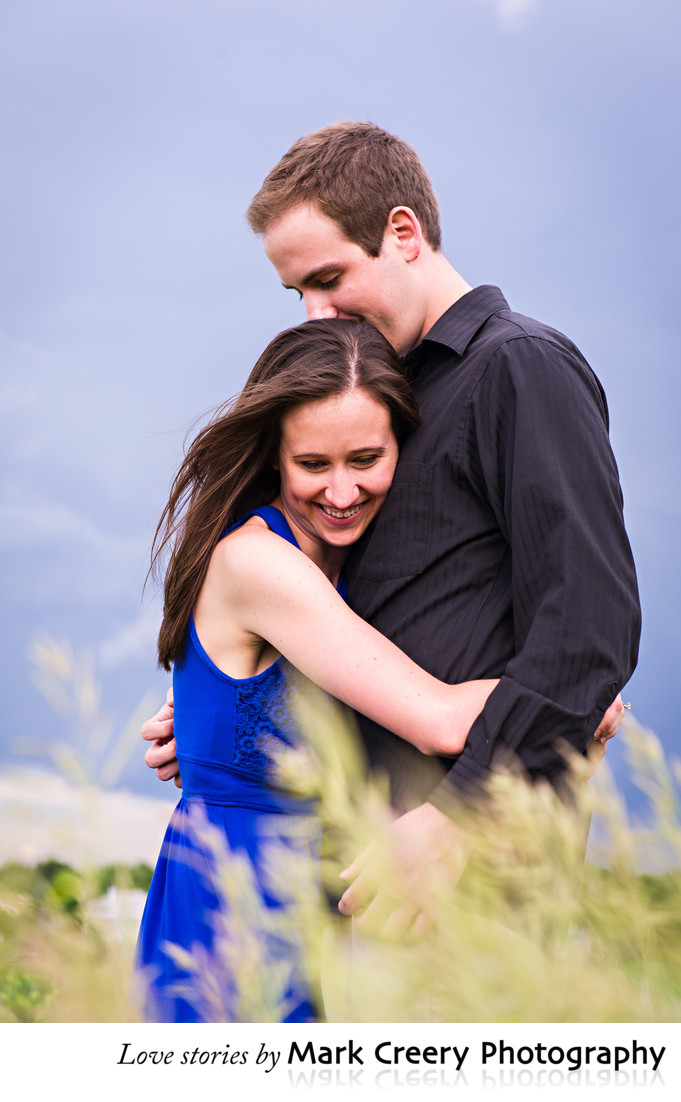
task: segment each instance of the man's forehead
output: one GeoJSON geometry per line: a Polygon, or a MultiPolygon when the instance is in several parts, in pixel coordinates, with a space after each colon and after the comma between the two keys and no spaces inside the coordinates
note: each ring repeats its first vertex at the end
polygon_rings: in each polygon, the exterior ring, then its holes
{"type": "Polygon", "coordinates": [[[267,255],[278,271],[295,271],[297,281],[313,279],[329,268],[337,265],[348,249],[360,249],[344,235],[339,225],[313,205],[304,203],[285,212],[263,233],[263,244],[267,255]]]}

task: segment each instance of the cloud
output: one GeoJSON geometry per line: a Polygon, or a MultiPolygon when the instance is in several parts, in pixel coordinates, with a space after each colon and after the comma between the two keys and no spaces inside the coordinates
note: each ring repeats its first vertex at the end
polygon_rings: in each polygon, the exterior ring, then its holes
{"type": "Polygon", "coordinates": [[[142,861],[154,865],[167,822],[175,799],[164,791],[162,799],[139,797],[127,791],[108,792],[92,787],[75,787],[58,775],[35,770],[6,773],[0,780],[0,862],[20,861],[30,865],[52,857],[79,866],[84,864],[103,865],[116,862],[133,864],[142,861]]]}
{"type": "Polygon", "coordinates": [[[493,8],[501,23],[507,26],[516,26],[527,14],[532,9],[538,7],[539,0],[481,0],[481,2],[493,8]]]}
{"type": "Polygon", "coordinates": [[[129,598],[132,592],[141,593],[146,549],[141,539],[105,531],[89,516],[65,504],[37,496],[16,498],[10,491],[0,503],[0,549],[11,562],[12,600],[23,600],[28,606],[83,602],[97,606],[119,597],[129,598]]]}
{"type": "Polygon", "coordinates": [[[142,662],[146,664],[153,660],[158,632],[160,625],[160,608],[149,605],[142,610],[140,615],[120,629],[110,635],[98,645],[99,667],[104,671],[109,671],[131,662],[142,662]]]}

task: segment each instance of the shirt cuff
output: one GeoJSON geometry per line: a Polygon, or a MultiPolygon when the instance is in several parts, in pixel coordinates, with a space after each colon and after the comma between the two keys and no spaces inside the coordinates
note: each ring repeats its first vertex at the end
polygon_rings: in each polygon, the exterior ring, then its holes
{"type": "Polygon", "coordinates": [[[612,681],[602,690],[595,708],[580,708],[574,700],[560,704],[522,685],[511,677],[503,676],[490,696],[483,711],[473,725],[461,754],[440,784],[428,797],[428,801],[451,817],[455,817],[457,805],[484,800],[488,783],[495,769],[508,768],[531,779],[544,778],[554,785],[564,775],[567,765],[566,751],[584,752],[604,713],[621,687],[612,681]]]}

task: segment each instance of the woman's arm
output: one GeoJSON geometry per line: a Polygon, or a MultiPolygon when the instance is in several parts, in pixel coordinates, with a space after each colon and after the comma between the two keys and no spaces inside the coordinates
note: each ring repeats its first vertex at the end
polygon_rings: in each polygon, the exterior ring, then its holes
{"type": "MultiPolygon", "coordinates": [[[[196,611],[197,630],[205,647],[207,638],[216,639],[222,630],[242,632],[244,650],[267,641],[305,675],[335,697],[404,738],[426,754],[454,755],[461,751],[470,727],[496,684],[496,680],[481,680],[450,687],[424,671],[386,638],[351,611],[319,568],[303,553],[264,527],[248,526],[234,532],[217,546],[196,611]]],[[[210,642],[206,649],[216,661],[210,642]]]]}

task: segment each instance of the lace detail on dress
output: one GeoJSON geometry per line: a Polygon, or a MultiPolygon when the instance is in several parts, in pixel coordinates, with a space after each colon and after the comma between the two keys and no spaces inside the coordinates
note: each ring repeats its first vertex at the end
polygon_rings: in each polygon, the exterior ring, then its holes
{"type": "Polygon", "coordinates": [[[273,762],[267,747],[273,738],[292,748],[304,741],[292,711],[293,669],[280,664],[259,680],[237,686],[235,694],[236,720],[234,766],[262,776],[272,771],[273,762]]]}

